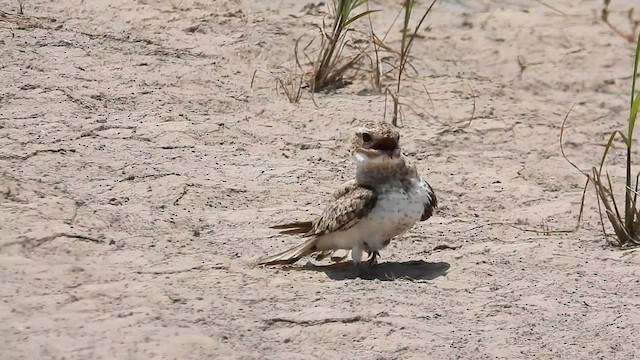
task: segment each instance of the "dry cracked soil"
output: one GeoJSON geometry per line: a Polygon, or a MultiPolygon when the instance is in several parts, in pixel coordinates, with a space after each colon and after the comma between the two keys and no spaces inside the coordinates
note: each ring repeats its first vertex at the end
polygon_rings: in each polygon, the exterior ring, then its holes
{"type": "MultiPolygon", "coordinates": [[[[582,170],[597,165],[609,133],[626,125],[634,46],[599,20],[602,1],[439,0],[413,45],[410,73],[403,88],[402,146],[437,192],[441,208],[428,222],[420,223],[385,249],[374,280],[359,279],[349,265],[304,261],[291,267],[251,267],[254,259],[298,243],[301,239],[279,235],[268,227],[276,223],[314,218],[337,186],[354,175],[347,141],[359,120],[385,120],[385,96],[375,92],[364,75],[336,91],[303,96],[299,104],[290,104],[274,80],[292,71],[296,39],[315,35],[327,8],[311,1],[129,0],[25,0],[24,15],[16,15],[17,1],[0,0],[0,359],[640,359],[640,260],[636,252],[615,250],[604,238],[592,188],[587,191],[584,220],[577,231],[552,232],[575,229],[585,178],[562,157],[558,139],[563,118],[573,105],[564,136],[566,155],[582,170]]],[[[372,2],[374,27],[387,28],[394,20],[400,2],[372,2]]],[[[612,1],[611,22],[627,32],[626,11],[633,1],[612,1]]],[[[613,181],[620,185],[625,161],[617,149],[607,165],[613,181]]],[[[389,33],[389,44],[399,46],[397,30],[389,33]]]]}

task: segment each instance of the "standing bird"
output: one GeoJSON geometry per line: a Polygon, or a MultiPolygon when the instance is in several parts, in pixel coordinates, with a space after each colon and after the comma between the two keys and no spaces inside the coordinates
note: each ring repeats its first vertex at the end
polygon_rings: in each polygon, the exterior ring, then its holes
{"type": "Polygon", "coordinates": [[[386,247],[394,237],[402,234],[412,228],[415,223],[429,219],[437,205],[437,199],[430,185],[418,175],[417,170],[402,154],[399,142],[399,133],[389,124],[385,122],[375,123],[371,122],[358,129],[352,141],[352,149],[356,164],[356,178],[346,182],[334,193],[333,198],[318,218],[313,221],[299,222],[273,226],[271,228],[280,229],[282,234],[301,234],[309,239],[300,245],[257,261],[255,265],[291,264],[306,256],[316,254],[317,260],[330,256],[334,259],[341,259],[347,256],[338,253],[350,250],[353,261],[362,270],[363,251],[371,255],[366,264],[370,266],[374,265],[380,250],[386,247]]]}

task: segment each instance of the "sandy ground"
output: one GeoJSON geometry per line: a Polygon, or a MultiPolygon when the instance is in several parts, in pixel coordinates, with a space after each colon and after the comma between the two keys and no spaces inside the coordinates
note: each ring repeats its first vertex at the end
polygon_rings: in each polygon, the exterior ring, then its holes
{"type": "MultiPolygon", "coordinates": [[[[294,40],[323,19],[320,10],[305,8],[307,1],[185,1],[151,0],[57,1],[27,0],[24,18],[0,16],[0,335],[0,359],[340,359],[521,359],[631,359],[640,357],[640,257],[609,248],[601,232],[593,192],[588,192],[585,221],[579,232],[548,234],[520,231],[505,223],[531,229],[570,229],[575,226],[584,178],[561,158],[558,137],[563,115],[575,104],[566,132],[567,155],[585,170],[597,163],[608,133],[625,125],[634,48],[596,18],[602,1],[548,1],[556,10],[535,1],[440,1],[429,20],[430,30],[415,42],[413,63],[419,75],[405,87],[405,100],[414,104],[402,123],[403,146],[438,193],[441,210],[383,251],[377,280],[359,280],[349,266],[301,263],[291,269],[249,267],[250,261],[299,242],[299,238],[278,236],[267,227],[278,222],[309,219],[318,214],[333,189],[354,174],[346,142],[359,119],[383,119],[385,98],[370,91],[367,81],[358,81],[331,94],[305,95],[299,105],[290,104],[276,88],[272,74],[285,74],[292,64],[294,40]],[[520,72],[517,57],[528,66],[520,72]]],[[[626,30],[625,13],[632,1],[613,1],[613,21],[626,30]]],[[[397,6],[386,4],[375,18],[377,27],[392,22],[397,6]]],[[[610,172],[619,180],[621,156],[611,158],[610,172]]],[[[15,14],[15,1],[0,0],[0,10],[15,14]]]]}

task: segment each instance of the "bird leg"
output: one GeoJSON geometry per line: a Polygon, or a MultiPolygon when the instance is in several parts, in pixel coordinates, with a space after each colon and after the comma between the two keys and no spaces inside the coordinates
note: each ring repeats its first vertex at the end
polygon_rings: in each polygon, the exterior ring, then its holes
{"type": "Polygon", "coordinates": [[[362,262],[362,258],[363,252],[362,247],[357,246],[352,249],[351,253],[352,255],[352,259],[358,270],[358,276],[362,279],[372,279],[374,278],[370,267],[369,262],[362,262]]]}
{"type": "Polygon", "coordinates": [[[371,251],[373,252],[369,252],[370,258],[367,262],[366,262],[369,267],[373,267],[373,266],[377,265],[377,257],[381,256],[380,255],[378,251],[371,251]]]}

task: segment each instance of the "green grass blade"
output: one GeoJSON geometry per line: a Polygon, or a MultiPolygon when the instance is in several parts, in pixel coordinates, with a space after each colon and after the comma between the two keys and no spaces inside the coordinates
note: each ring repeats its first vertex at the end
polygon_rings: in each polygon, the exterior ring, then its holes
{"type": "Polygon", "coordinates": [[[606,176],[608,185],[609,186],[608,191],[609,195],[610,195],[614,210],[615,210],[615,215],[620,222],[622,218],[621,216],[615,200],[615,196],[614,196],[612,183],[608,172],[605,172],[606,176]]]}
{"type": "MultiPolygon", "coordinates": [[[[635,123],[640,106],[640,96],[636,96],[634,100],[631,104],[631,108],[629,120],[628,141],[630,142],[632,138],[632,134],[635,123]]],[[[627,145],[631,146],[631,142],[627,145]]],[[[635,76],[634,78],[634,83],[635,81],[635,76]]]]}
{"type": "MultiPolygon", "coordinates": [[[[396,90],[398,94],[400,90],[401,77],[404,71],[405,66],[408,60],[410,48],[415,38],[417,33],[421,27],[424,21],[428,15],[435,4],[437,0],[433,0],[419,21],[414,30],[412,36],[407,35],[407,29],[409,19],[406,16],[403,31],[401,52],[400,56],[401,55],[398,73],[397,89],[396,90]],[[404,43],[408,36],[408,42],[404,43]]],[[[415,0],[407,0],[407,4],[408,8],[404,10],[410,14],[411,9],[414,5],[415,0]]]]}
{"type": "MultiPolygon", "coordinates": [[[[640,105],[640,98],[636,93],[636,87],[638,64],[640,57],[640,34],[637,40],[634,63],[634,72],[632,75],[632,85],[631,94],[630,113],[628,123],[628,129],[626,143],[627,147],[626,168],[626,187],[631,189],[631,161],[632,147],[633,133],[637,116],[638,109],[640,105]]],[[[635,239],[636,235],[635,231],[636,229],[634,225],[635,219],[635,213],[632,208],[632,196],[630,192],[626,190],[625,195],[625,227],[630,239],[635,239]]]]}
{"type": "Polygon", "coordinates": [[[631,142],[633,138],[633,132],[635,125],[635,121],[637,116],[638,108],[638,97],[636,94],[636,83],[637,79],[638,65],[640,57],[640,34],[638,37],[636,48],[633,74],[632,79],[631,101],[630,104],[630,111],[628,135],[629,146],[631,146],[631,142]]]}
{"type": "Polygon", "coordinates": [[[368,10],[364,12],[354,16],[346,21],[344,24],[344,28],[348,26],[355,21],[363,17],[373,13],[381,11],[382,10],[368,10]]]}
{"type": "Polygon", "coordinates": [[[357,1],[352,1],[352,9],[353,9],[362,5],[368,2],[368,0],[355,0],[357,1]]]}
{"type": "Polygon", "coordinates": [[[620,135],[625,143],[627,142],[627,138],[625,136],[620,130],[616,130],[611,134],[609,139],[605,147],[601,160],[598,171],[600,173],[602,172],[603,166],[609,151],[612,146],[613,142],[615,139],[616,135],[620,135]]]}

